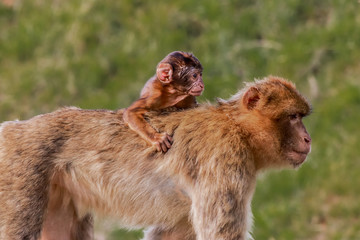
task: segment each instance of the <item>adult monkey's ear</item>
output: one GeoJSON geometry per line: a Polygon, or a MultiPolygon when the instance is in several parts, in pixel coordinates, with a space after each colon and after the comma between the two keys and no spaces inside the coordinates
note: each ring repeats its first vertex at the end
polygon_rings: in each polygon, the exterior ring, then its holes
{"type": "Polygon", "coordinates": [[[157,66],[156,75],[157,73],[157,78],[163,83],[167,84],[171,82],[173,78],[172,77],[173,74],[173,70],[172,66],[168,63],[161,63],[157,66]]]}
{"type": "Polygon", "coordinates": [[[255,87],[250,87],[245,93],[242,100],[245,107],[249,110],[251,110],[255,108],[257,104],[260,99],[260,94],[259,90],[255,87]]]}

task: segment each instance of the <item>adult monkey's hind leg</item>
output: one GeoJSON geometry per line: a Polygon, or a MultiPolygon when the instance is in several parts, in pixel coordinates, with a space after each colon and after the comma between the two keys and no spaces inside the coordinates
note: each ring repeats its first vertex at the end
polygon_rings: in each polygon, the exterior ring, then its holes
{"type": "Polygon", "coordinates": [[[44,222],[41,236],[41,240],[93,240],[93,219],[91,215],[87,214],[81,218],[78,214],[75,208],[74,203],[69,193],[64,189],[57,184],[52,184],[51,187],[49,197],[49,201],[44,222]]]}

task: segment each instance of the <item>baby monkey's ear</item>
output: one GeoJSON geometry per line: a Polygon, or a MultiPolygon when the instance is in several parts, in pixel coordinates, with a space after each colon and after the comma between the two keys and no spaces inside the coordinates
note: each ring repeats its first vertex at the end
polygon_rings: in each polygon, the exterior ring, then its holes
{"type": "Polygon", "coordinates": [[[168,63],[161,63],[157,66],[156,75],[157,73],[157,78],[163,83],[167,84],[171,82],[173,78],[172,77],[173,74],[173,70],[172,66],[168,63]]]}

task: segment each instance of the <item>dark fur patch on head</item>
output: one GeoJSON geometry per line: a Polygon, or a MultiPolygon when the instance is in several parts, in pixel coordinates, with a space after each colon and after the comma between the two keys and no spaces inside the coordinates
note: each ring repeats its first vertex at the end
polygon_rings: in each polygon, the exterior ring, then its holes
{"type": "Polygon", "coordinates": [[[175,73],[177,73],[180,77],[186,75],[191,68],[197,69],[202,71],[203,68],[199,60],[191,53],[184,52],[178,51],[176,51],[171,53],[161,62],[166,62],[172,65],[173,68],[175,73]],[[184,69],[183,66],[187,66],[184,69]]]}
{"type": "Polygon", "coordinates": [[[202,66],[199,60],[191,53],[182,52],[176,51],[178,52],[174,52],[169,55],[170,56],[173,58],[177,59],[179,61],[184,63],[188,66],[193,66],[191,67],[202,69],[202,66]]]}

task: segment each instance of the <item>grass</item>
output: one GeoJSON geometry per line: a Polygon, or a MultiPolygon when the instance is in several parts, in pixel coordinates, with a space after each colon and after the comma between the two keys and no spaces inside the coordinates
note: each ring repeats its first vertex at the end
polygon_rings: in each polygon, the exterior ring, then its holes
{"type": "MultiPolygon", "coordinates": [[[[188,0],[158,1],[154,4],[146,1],[99,1],[91,0],[55,1],[35,0],[31,1],[15,1],[12,7],[0,5],[0,120],[25,119],[67,105],[73,105],[85,108],[107,108],[114,109],[128,106],[137,96],[145,81],[155,73],[156,64],[170,51],[179,50],[192,51],[200,60],[204,67],[205,92],[199,101],[212,100],[216,97],[227,98],[243,86],[243,82],[269,75],[278,75],[293,80],[298,87],[313,103],[314,113],[305,120],[313,140],[313,149],[307,163],[297,171],[288,170],[270,172],[260,176],[253,202],[253,209],[255,221],[254,235],[256,239],[314,239],[345,240],[360,239],[360,180],[358,176],[360,167],[360,124],[360,27],[360,4],[356,1],[316,0],[263,1],[201,0],[196,2],[188,0]]],[[[106,233],[107,239],[139,239],[139,232],[128,232],[115,228],[106,233]]]]}

